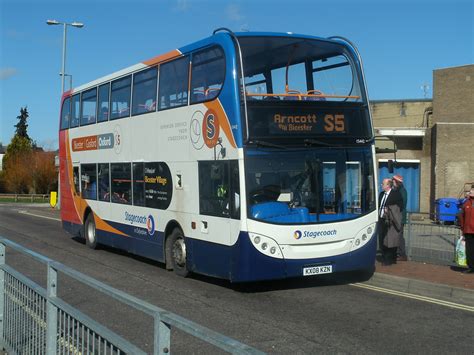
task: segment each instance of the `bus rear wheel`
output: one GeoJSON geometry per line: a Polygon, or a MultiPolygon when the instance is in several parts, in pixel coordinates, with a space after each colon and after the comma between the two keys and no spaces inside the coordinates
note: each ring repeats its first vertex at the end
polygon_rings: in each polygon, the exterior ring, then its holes
{"type": "Polygon", "coordinates": [[[96,229],[94,217],[92,212],[87,215],[86,221],[84,225],[84,234],[87,246],[92,249],[96,249],[97,247],[97,242],[96,229]]]}
{"type": "Polygon", "coordinates": [[[180,228],[175,228],[170,235],[167,240],[167,254],[171,259],[171,264],[174,271],[177,275],[184,277],[188,276],[189,272],[187,267],[186,258],[187,257],[186,250],[186,246],[184,237],[183,233],[180,228]]]}

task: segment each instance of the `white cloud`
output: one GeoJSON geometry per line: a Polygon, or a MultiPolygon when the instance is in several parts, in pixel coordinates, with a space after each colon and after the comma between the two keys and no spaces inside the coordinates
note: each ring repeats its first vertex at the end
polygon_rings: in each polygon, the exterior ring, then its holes
{"type": "Polygon", "coordinates": [[[0,80],[5,80],[16,75],[17,75],[18,71],[16,68],[8,67],[4,68],[0,68],[0,80]]]}
{"type": "Polygon", "coordinates": [[[182,12],[186,12],[190,8],[189,4],[189,0],[177,0],[177,1],[176,5],[175,10],[182,12]]]}
{"type": "Polygon", "coordinates": [[[228,16],[230,20],[239,22],[240,21],[244,18],[241,14],[240,7],[236,4],[229,4],[226,9],[227,16],[228,16]]]}

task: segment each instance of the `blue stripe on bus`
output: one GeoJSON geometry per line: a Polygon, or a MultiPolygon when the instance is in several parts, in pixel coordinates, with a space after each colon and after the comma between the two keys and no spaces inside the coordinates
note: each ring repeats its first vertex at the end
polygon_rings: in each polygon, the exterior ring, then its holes
{"type": "MultiPolygon", "coordinates": [[[[227,246],[191,238],[186,239],[188,269],[191,271],[205,275],[229,280],[233,282],[246,282],[287,278],[303,276],[302,267],[316,265],[333,265],[333,272],[353,271],[373,268],[375,263],[376,241],[376,235],[363,247],[355,251],[340,255],[328,257],[307,259],[280,259],[268,257],[255,249],[250,240],[248,232],[241,232],[237,241],[233,246],[227,246]]],[[[164,250],[163,246],[164,232],[155,231],[154,240],[146,240],[133,237],[125,237],[100,230],[96,230],[99,243],[123,250],[154,260],[164,262],[164,250]]],[[[83,227],[71,223],[63,222],[63,226],[67,231],[76,233],[83,227]]],[[[124,225],[113,223],[122,230],[124,225]]]]}
{"type": "Polygon", "coordinates": [[[314,265],[326,265],[331,264],[334,272],[338,272],[370,269],[375,265],[376,239],[375,234],[365,246],[353,252],[335,256],[309,259],[279,259],[269,257],[259,252],[251,243],[247,232],[241,232],[236,244],[232,246],[226,246],[195,239],[188,238],[186,242],[192,249],[192,257],[190,261],[190,269],[201,274],[228,279],[232,282],[244,282],[299,277],[303,276],[303,267],[314,265]]]}

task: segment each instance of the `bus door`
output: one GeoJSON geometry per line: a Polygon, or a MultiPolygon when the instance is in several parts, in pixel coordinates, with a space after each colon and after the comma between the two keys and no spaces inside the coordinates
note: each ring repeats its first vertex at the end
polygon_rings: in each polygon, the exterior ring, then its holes
{"type": "Polygon", "coordinates": [[[206,273],[211,274],[218,275],[219,271],[227,269],[229,267],[231,259],[226,253],[212,253],[213,257],[209,257],[211,251],[206,248],[211,248],[215,250],[225,249],[230,245],[232,240],[236,241],[240,228],[240,198],[238,160],[214,160],[212,161],[199,161],[199,216],[198,239],[207,243],[202,243],[203,248],[193,248],[193,261],[195,266],[200,270],[206,273]]]}

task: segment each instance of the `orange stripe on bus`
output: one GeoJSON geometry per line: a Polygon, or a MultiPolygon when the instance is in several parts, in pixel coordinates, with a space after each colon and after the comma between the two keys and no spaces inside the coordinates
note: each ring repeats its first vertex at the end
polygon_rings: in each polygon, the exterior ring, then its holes
{"type": "Polygon", "coordinates": [[[109,224],[103,220],[95,213],[94,212],[94,216],[96,227],[97,229],[108,232],[116,234],[123,236],[128,237],[128,235],[124,233],[113,227],[109,224]]]}
{"type": "Polygon", "coordinates": [[[210,109],[214,110],[216,114],[217,113],[219,121],[220,126],[224,132],[232,147],[236,148],[236,144],[231,128],[228,118],[218,98],[217,100],[213,100],[208,102],[205,102],[205,106],[209,109],[210,109]]]}
{"type": "Polygon", "coordinates": [[[159,63],[166,61],[175,57],[178,57],[182,55],[180,51],[176,50],[173,50],[169,52],[155,57],[150,59],[143,62],[145,65],[152,66],[159,63]]]}

